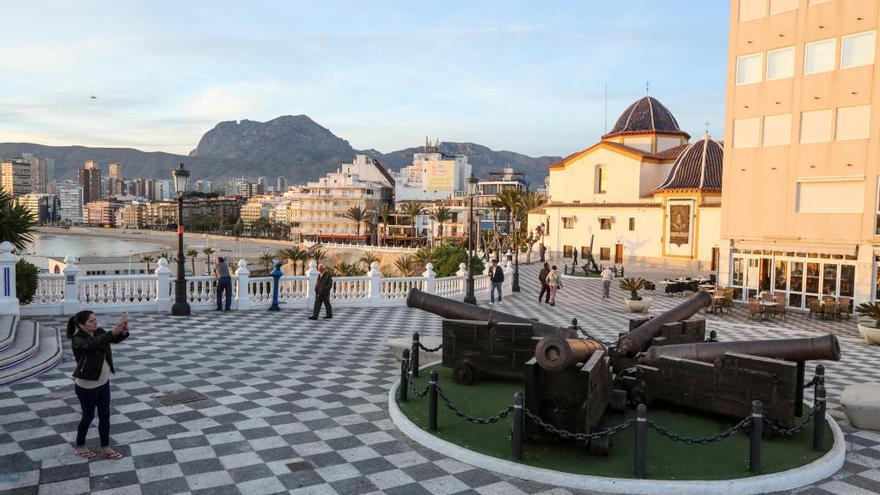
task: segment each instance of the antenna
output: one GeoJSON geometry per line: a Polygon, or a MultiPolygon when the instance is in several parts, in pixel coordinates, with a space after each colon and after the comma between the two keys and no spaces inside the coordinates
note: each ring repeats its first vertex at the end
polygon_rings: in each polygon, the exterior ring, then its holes
{"type": "Polygon", "coordinates": [[[650,85],[649,81],[646,81],[646,96],[649,95],[649,83],[650,85]]]}
{"type": "Polygon", "coordinates": [[[604,133],[602,134],[607,134],[607,125],[608,121],[607,117],[608,113],[608,98],[607,81],[605,81],[604,91],[605,93],[605,98],[604,121],[604,133]]]}
{"type": "Polygon", "coordinates": [[[709,130],[710,122],[707,120],[705,123],[706,132],[704,133],[707,135],[709,135],[709,130]]]}

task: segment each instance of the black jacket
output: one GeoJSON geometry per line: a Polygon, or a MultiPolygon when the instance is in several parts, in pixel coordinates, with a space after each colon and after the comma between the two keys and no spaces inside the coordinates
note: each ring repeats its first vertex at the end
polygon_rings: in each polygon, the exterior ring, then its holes
{"type": "Polygon", "coordinates": [[[539,272],[539,279],[542,285],[546,285],[546,279],[550,272],[550,269],[545,267],[539,272]]]}
{"type": "Polygon", "coordinates": [[[76,367],[72,377],[88,380],[97,380],[100,376],[104,360],[108,362],[111,372],[115,373],[112,358],[111,344],[120,342],[126,339],[129,335],[127,331],[117,335],[99,328],[95,331],[94,337],[79,329],[72,338],[71,345],[76,362],[76,367]]]}
{"type": "Polygon", "coordinates": [[[333,281],[329,271],[325,271],[323,275],[319,275],[316,286],[316,294],[320,297],[329,297],[333,287],[333,281]]]}
{"type": "Polygon", "coordinates": [[[498,264],[491,275],[491,282],[496,283],[500,283],[504,281],[504,273],[502,267],[498,264]]]}

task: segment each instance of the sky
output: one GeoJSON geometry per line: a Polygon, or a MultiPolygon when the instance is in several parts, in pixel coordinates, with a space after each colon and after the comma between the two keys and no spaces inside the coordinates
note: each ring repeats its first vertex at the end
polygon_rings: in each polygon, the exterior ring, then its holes
{"type": "Polygon", "coordinates": [[[221,121],[249,120],[266,121],[282,115],[305,114],[358,149],[374,148],[386,152],[422,144],[427,136],[445,141],[474,143],[535,156],[564,156],[595,143],[630,103],[649,92],[674,113],[681,127],[695,137],[705,134],[707,120],[713,137],[723,137],[729,1],[703,0],[444,1],[245,1],[38,1],[1,0],[4,33],[0,47],[0,142],[32,142],[41,144],[128,147],[185,154],[195,148],[202,135],[221,121]]]}

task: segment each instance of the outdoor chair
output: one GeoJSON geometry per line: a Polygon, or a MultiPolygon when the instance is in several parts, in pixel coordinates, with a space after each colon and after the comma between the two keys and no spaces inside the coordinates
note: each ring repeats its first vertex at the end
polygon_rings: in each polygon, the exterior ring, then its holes
{"type": "Polygon", "coordinates": [[[774,316],[782,316],[784,320],[787,320],[786,315],[786,297],[784,293],[774,293],[774,301],[777,305],[773,308],[773,312],[774,316]]]}
{"type": "Polygon", "coordinates": [[[650,281],[646,281],[645,284],[644,290],[655,291],[656,287],[654,283],[650,281]]]}
{"type": "Polygon", "coordinates": [[[809,309],[808,318],[812,318],[815,316],[818,318],[824,318],[824,313],[822,305],[819,300],[815,299],[810,300],[808,305],[809,309]]]}
{"type": "Polygon", "coordinates": [[[847,297],[841,297],[839,303],[839,308],[838,319],[843,318],[850,319],[850,315],[852,304],[852,299],[847,297]]]}
{"type": "Polygon", "coordinates": [[[832,299],[828,299],[825,303],[824,315],[826,319],[835,319],[835,318],[839,319],[838,308],[838,302],[832,299]]]}
{"type": "Polygon", "coordinates": [[[728,287],[723,289],[724,302],[723,300],[724,308],[728,310],[728,314],[732,314],[734,289],[732,287],[728,287]]]}
{"type": "Polygon", "coordinates": [[[726,307],[727,299],[723,297],[723,290],[721,293],[717,294],[713,297],[712,308],[712,312],[715,313],[719,312],[723,316],[725,307],[726,307]]]}
{"type": "Polygon", "coordinates": [[[752,319],[756,317],[756,316],[761,317],[764,315],[763,306],[762,307],[758,298],[753,297],[749,299],[748,303],[749,307],[749,318],[752,319]]]}

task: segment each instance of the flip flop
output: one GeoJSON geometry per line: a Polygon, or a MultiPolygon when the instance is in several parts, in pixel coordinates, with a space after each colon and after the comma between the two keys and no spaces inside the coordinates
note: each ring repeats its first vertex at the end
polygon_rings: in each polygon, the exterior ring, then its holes
{"type": "Polygon", "coordinates": [[[102,457],[105,459],[117,460],[123,458],[123,454],[117,451],[111,451],[113,452],[105,453],[107,452],[102,452],[102,457]]]}
{"type": "Polygon", "coordinates": [[[81,458],[90,459],[94,458],[98,455],[93,452],[94,451],[89,450],[79,451],[75,450],[73,454],[81,458]]]}

